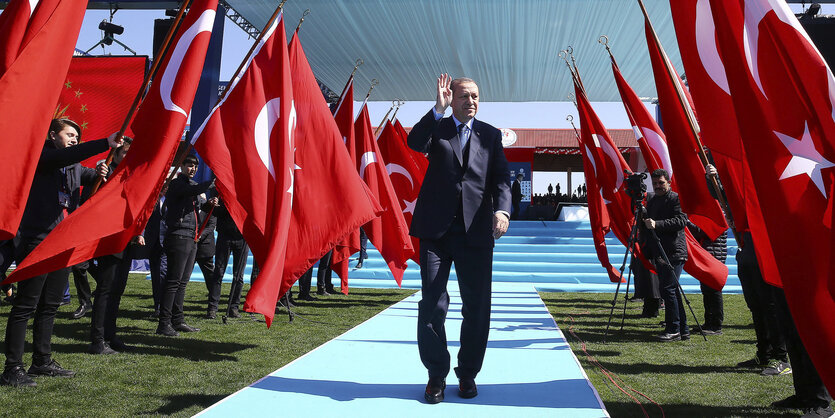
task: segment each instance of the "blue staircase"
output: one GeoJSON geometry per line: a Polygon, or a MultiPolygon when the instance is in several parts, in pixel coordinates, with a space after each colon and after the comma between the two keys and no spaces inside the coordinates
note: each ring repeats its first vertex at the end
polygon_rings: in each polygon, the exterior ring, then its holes
{"type": "MultiPolygon", "coordinates": [[[[512,221],[507,234],[498,240],[494,249],[493,282],[512,282],[533,283],[540,291],[552,291],[614,292],[616,285],[612,283],[597,259],[589,222],[541,221],[512,221]]],[[[369,243],[369,259],[364,261],[363,269],[355,269],[356,259],[352,260],[349,281],[351,287],[391,288],[398,286],[380,254],[369,243]]],[[[727,263],[730,272],[724,292],[741,293],[734,256],[737,248],[735,241],[729,236],[727,263]]],[[[622,265],[625,247],[610,233],[606,238],[610,261],[617,269],[622,265]]],[[[419,266],[410,260],[402,282],[402,287],[419,289],[421,283],[419,266]]],[[[686,292],[699,292],[698,280],[683,272],[681,282],[686,292]]],[[[192,280],[202,280],[202,274],[196,266],[192,280]]],[[[224,280],[231,281],[231,259],[224,280]]],[[[247,281],[251,270],[252,260],[251,255],[246,270],[247,281]]],[[[450,279],[455,280],[453,267],[450,279]]]]}

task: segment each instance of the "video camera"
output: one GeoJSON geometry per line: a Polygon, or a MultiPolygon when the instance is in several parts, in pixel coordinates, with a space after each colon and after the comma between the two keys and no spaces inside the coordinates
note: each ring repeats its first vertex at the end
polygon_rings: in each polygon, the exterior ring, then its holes
{"type": "Polygon", "coordinates": [[[625,191],[630,197],[633,203],[640,204],[644,199],[646,195],[647,187],[644,181],[647,177],[647,173],[633,173],[628,170],[623,170],[626,177],[625,182],[625,191]]]}

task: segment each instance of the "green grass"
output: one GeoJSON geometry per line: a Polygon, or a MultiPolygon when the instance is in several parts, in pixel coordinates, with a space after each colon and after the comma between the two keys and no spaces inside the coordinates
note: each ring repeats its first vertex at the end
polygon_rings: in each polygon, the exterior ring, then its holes
{"type": "MultiPolygon", "coordinates": [[[[640,318],[642,303],[627,303],[625,325],[621,331],[620,326],[623,309],[622,292],[605,343],[603,342],[613,294],[559,293],[541,293],[542,299],[561,328],[612,417],[636,417],[644,415],[639,404],[622,392],[603,374],[601,367],[616,375],[615,379],[621,387],[629,387],[648,396],[659,404],[660,408],[634,392],[628,391],[641,402],[650,416],[659,417],[664,413],[668,417],[689,416],[702,417],[755,416],[797,416],[797,411],[774,410],[769,404],[794,393],[791,376],[760,376],[758,370],[735,367],[738,362],[753,358],[755,351],[755,337],[750,313],[741,295],[724,295],[725,311],[724,336],[708,336],[707,342],[699,335],[693,334],[690,341],[663,343],[655,341],[655,336],[663,331],[659,324],[663,317],[663,310],[657,319],[640,318]],[[586,341],[584,352],[581,341],[586,341]]],[[[689,294],[689,300],[699,320],[703,322],[703,306],[700,294],[689,294]]],[[[695,324],[688,312],[688,325],[695,324]]]]}
{"type": "MultiPolygon", "coordinates": [[[[392,290],[353,289],[349,294],[324,297],[293,309],[299,316],[290,324],[285,310],[277,313],[271,328],[267,329],[262,316],[251,317],[247,314],[224,325],[219,317],[215,320],[204,319],[207,293],[204,283],[194,282],[188,284],[185,303],[186,321],[202,331],[171,338],[155,335],[157,321],[149,318],[152,308],[150,281],[137,276],[130,279],[122,301],[118,328],[123,341],[136,347],[134,352],[105,356],[95,356],[86,353],[89,343],[90,316],[74,321],[70,316],[77,306],[74,298],[72,304],[61,307],[57,317],[52,341],[53,357],[66,368],[77,371],[75,378],[36,378],[37,388],[0,388],[0,416],[104,416],[168,415],[191,416],[353,327],[414,292],[410,290],[392,290]]],[[[24,363],[31,363],[31,320],[24,363]]],[[[4,325],[10,308],[6,305],[0,307],[0,320],[4,325]]],[[[223,304],[230,289],[228,284],[223,287],[223,304]]]]}

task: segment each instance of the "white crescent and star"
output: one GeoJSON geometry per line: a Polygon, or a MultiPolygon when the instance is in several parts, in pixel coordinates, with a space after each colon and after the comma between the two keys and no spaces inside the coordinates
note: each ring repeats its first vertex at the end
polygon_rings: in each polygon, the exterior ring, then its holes
{"type": "Polygon", "coordinates": [[[696,5],[695,22],[695,38],[697,51],[706,72],[718,87],[730,95],[730,92],[724,66],[721,60],[716,42],[715,26],[710,6],[709,0],[698,0],[696,5]]]}
{"type": "Polygon", "coordinates": [[[412,188],[414,188],[414,183],[412,177],[408,171],[402,166],[394,163],[390,163],[386,165],[386,169],[390,177],[393,173],[397,173],[402,175],[408,179],[412,188]]]}
{"type": "Polygon", "coordinates": [[[171,94],[178,74],[184,58],[194,40],[200,33],[205,32],[211,33],[214,22],[216,12],[213,10],[205,10],[195,22],[183,34],[178,41],[172,52],[171,57],[161,78],[160,83],[160,93],[164,108],[167,110],[177,112],[188,118],[188,113],[172,101],[171,94]]]}
{"type": "MultiPolygon", "coordinates": [[[[600,178],[597,172],[596,163],[594,157],[587,145],[584,144],[585,152],[593,168],[595,174],[595,178],[600,178]]],[[[598,190],[604,203],[608,205],[612,201],[605,199],[602,189],[598,185],[598,190]]],[[[599,142],[596,137],[594,142],[599,142]]]]}
{"type": "Polygon", "coordinates": [[[808,124],[805,124],[803,135],[799,140],[790,136],[778,132],[774,132],[792,156],[788,164],[781,175],[780,180],[787,179],[805,173],[818,189],[825,199],[827,196],[822,177],[821,170],[827,168],[835,167],[835,164],[825,159],[817,150],[808,128],[808,124]]]}
{"type": "Polygon", "coordinates": [[[376,154],[370,151],[363,154],[361,158],[360,173],[359,171],[360,177],[364,179],[364,175],[366,167],[371,164],[377,161],[376,154]]]}
{"type": "Polygon", "coordinates": [[[653,130],[645,127],[639,127],[633,126],[633,130],[640,133],[645,139],[652,150],[655,151],[656,155],[660,158],[662,166],[669,174],[672,180],[673,173],[669,150],[666,142],[660,135],[660,134],[653,130]]]}

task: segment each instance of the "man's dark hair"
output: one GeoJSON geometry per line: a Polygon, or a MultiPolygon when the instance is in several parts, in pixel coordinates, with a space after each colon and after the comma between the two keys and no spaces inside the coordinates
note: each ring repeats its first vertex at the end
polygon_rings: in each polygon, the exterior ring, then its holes
{"type": "Polygon", "coordinates": [[[664,178],[668,181],[670,181],[670,176],[667,170],[663,169],[656,169],[651,173],[651,177],[654,178],[664,178]]]}
{"type": "Polygon", "coordinates": [[[516,175],[516,179],[518,180],[522,180],[524,177],[524,175],[520,173],[516,175]]]}
{"type": "Polygon", "coordinates": [[[188,163],[192,163],[196,165],[199,165],[199,162],[196,156],[192,154],[188,154],[184,159],[182,165],[184,165],[188,163]]]}

